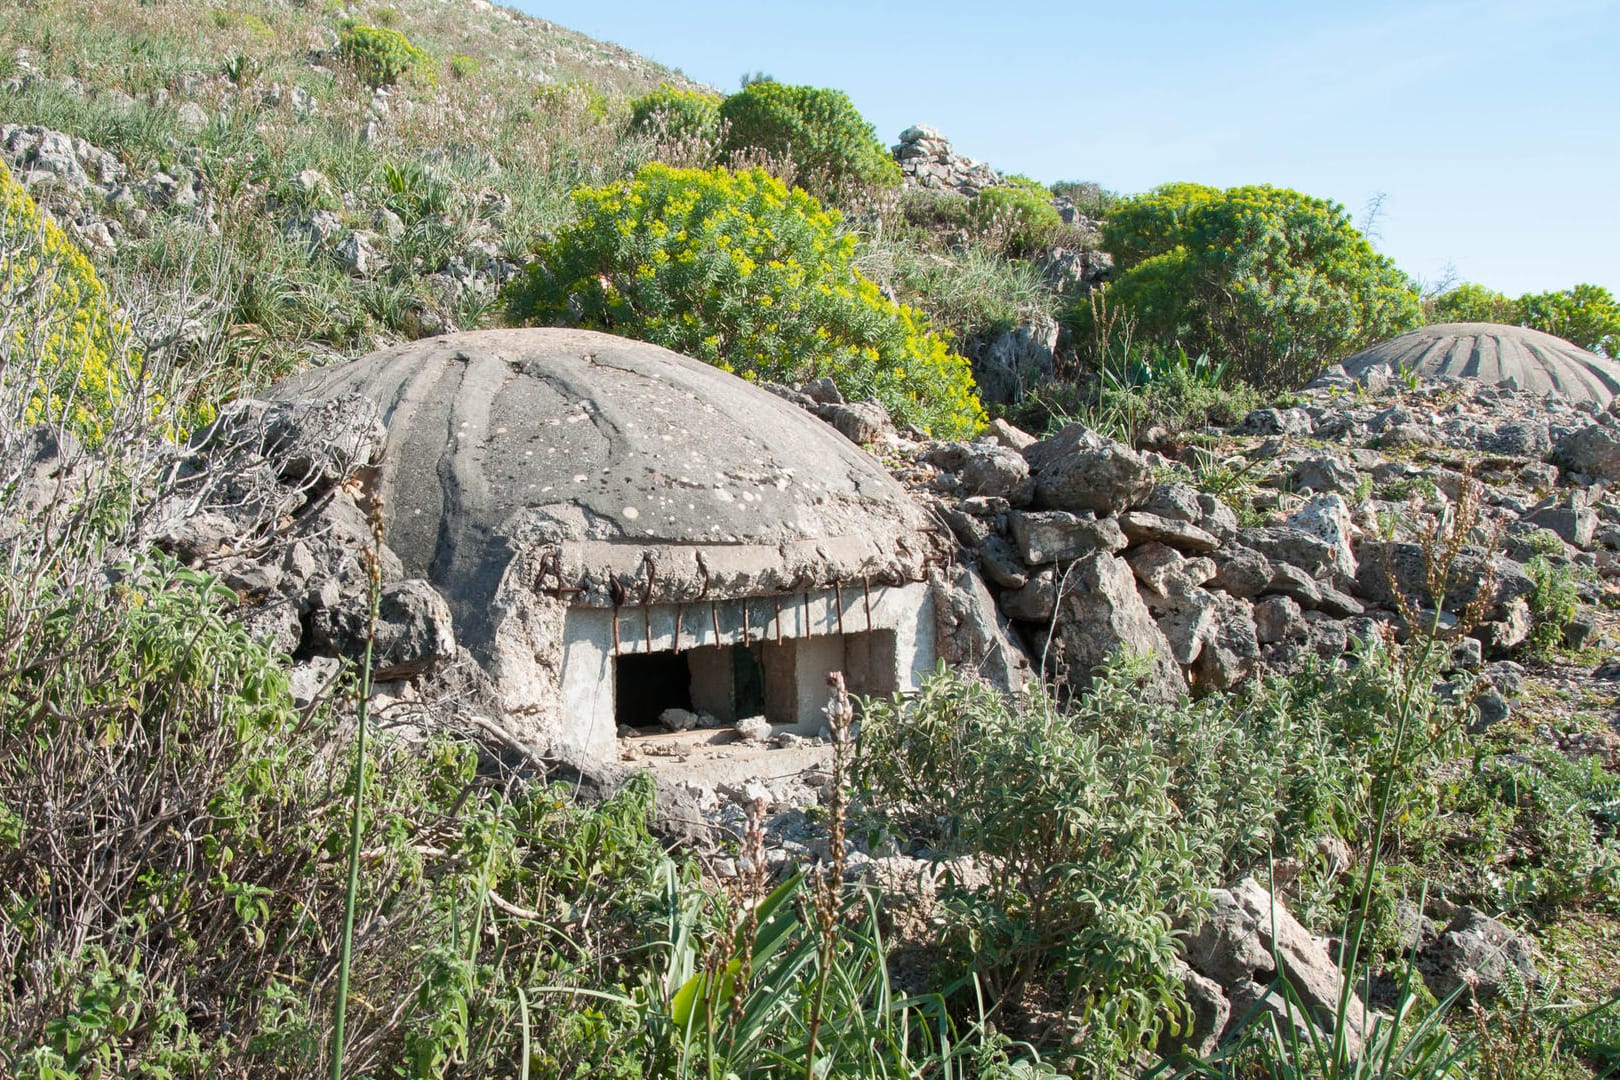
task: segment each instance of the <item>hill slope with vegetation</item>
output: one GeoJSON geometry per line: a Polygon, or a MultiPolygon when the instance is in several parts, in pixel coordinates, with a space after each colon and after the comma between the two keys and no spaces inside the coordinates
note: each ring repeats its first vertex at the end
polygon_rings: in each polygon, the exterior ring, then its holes
{"type": "MultiPolygon", "coordinates": [[[[1489,318],[1541,327],[1614,355],[1620,311],[1595,285],[1512,300],[1471,285],[1428,296],[1362,238],[1341,206],[1282,189],[1173,185],[1125,198],[1080,181],[1050,186],[951,157],[938,133],[912,128],[893,155],[841,91],[756,80],[724,95],[626,51],[479,0],[142,0],[21,0],[0,11],[0,872],[0,1073],[22,1077],[241,1076],[1595,1077],[1620,1069],[1620,737],[1604,655],[1620,514],[1601,482],[1560,489],[1547,447],[1490,455],[1428,443],[1411,432],[1511,398],[1395,383],[1294,393],[1344,353],[1422,321],[1489,318]],[[218,577],[210,569],[269,542],[305,509],[364,486],[361,468],[306,429],[238,445],[239,400],[290,372],[453,330],[518,324],[585,326],[653,340],[764,383],[829,381],[906,429],[878,447],[906,478],[958,483],[943,467],[994,417],[1046,432],[1078,419],[1231,520],[1262,530],[1298,503],[1295,465],[1340,440],[1339,489],[1374,534],[1420,538],[1431,593],[1484,545],[1508,544],[1525,562],[1522,634],[1487,669],[1439,601],[1281,677],[1156,703],[1132,657],[1109,660],[1084,696],[1053,686],[1016,698],[944,671],[913,698],[831,713],[837,764],[810,811],[793,810],[802,860],[783,858],[760,807],[736,809],[737,834],[708,851],[670,842],[646,776],[605,789],[471,722],[401,723],[420,688],[370,693],[385,549],[362,514],[324,542],[343,588],[371,598],[344,664],[312,686],[298,613],[268,629],[251,618],[292,567],[218,577]],[[1191,943],[1248,918],[1243,974],[1214,989],[1191,943]],[[174,524],[225,507],[253,527],[189,548],[174,524]],[[1439,981],[1417,959],[1478,938],[1490,947],[1439,981]],[[1552,523],[1493,537],[1480,524],[1481,470],[1500,520],[1552,523]],[[1349,976],[1327,988],[1296,977],[1305,952],[1349,976]],[[1271,896],[1297,936],[1272,941],[1271,896]]],[[[991,559],[1008,530],[1006,506],[979,497],[988,525],[936,503],[991,559]]],[[[1543,431],[1560,406],[1513,399],[1512,431],[1543,431]]]]}

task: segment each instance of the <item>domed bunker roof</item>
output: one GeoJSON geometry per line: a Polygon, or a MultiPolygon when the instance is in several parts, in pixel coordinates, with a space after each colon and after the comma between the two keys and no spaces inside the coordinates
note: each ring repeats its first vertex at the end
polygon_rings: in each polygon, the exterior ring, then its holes
{"type": "Polygon", "coordinates": [[[1523,327],[1486,323],[1449,323],[1426,326],[1398,336],[1355,353],[1342,362],[1345,370],[1356,376],[1375,365],[1386,364],[1396,371],[1414,370],[1427,379],[1467,377],[1491,383],[1512,381],[1525,390],[1541,394],[1554,389],[1573,402],[1594,401],[1605,408],[1620,389],[1620,363],[1598,356],[1550,334],[1523,327]]]}
{"type": "Polygon", "coordinates": [[[727,372],[653,345],[593,332],[537,328],[459,333],[423,340],[289,379],[271,392],[278,399],[323,400],[358,393],[378,404],[388,433],[379,476],[388,541],[410,575],[428,578],[446,595],[462,626],[484,620],[480,608],[522,574],[529,588],[576,606],[664,603],[780,594],[853,582],[921,580],[938,551],[938,535],[918,506],[873,459],[830,427],[792,404],[727,372]]]}

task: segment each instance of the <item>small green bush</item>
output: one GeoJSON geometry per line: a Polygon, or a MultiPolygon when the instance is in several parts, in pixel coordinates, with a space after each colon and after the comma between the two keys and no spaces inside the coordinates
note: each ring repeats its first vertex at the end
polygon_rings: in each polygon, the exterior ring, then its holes
{"type": "Polygon", "coordinates": [[[1031,182],[986,188],[969,202],[969,218],[973,228],[980,235],[988,238],[1010,256],[1029,256],[1050,245],[1063,227],[1062,219],[1045,190],[1031,182]]]}
{"type": "Polygon", "coordinates": [[[1565,628],[1579,611],[1580,603],[1574,574],[1568,566],[1556,563],[1545,555],[1537,554],[1525,565],[1534,586],[1529,598],[1532,620],[1532,630],[1529,640],[1530,650],[1541,655],[1549,655],[1562,645],[1565,628]]]}
{"type": "MultiPolygon", "coordinates": [[[[1234,376],[1266,390],[1294,389],[1310,380],[1328,363],[1359,346],[1419,324],[1419,299],[1410,281],[1365,240],[1339,204],[1268,185],[1219,190],[1185,183],[1167,185],[1114,207],[1103,226],[1102,245],[1115,258],[1116,276],[1107,296],[1142,341],[1166,348],[1177,345],[1228,364],[1234,376]]],[[[1075,308],[1075,330],[1082,341],[1094,336],[1088,304],[1075,308]]]]}
{"type": "Polygon", "coordinates": [[[877,396],[896,418],[944,437],[974,433],[984,422],[967,361],[953,353],[916,310],[890,301],[853,266],[856,238],[838,230],[839,216],[800,190],[791,191],[762,170],[679,169],[656,163],[644,167],[633,181],[575,192],[577,219],[539,247],[535,266],[509,295],[511,316],[521,323],[584,326],[651,341],[750,378],[798,382],[829,375],[849,397],[877,396]]]}
{"type": "Polygon", "coordinates": [[[635,131],[652,131],[666,139],[713,138],[718,132],[722,97],[716,94],[674,88],[665,84],[634,99],[630,102],[631,129],[635,131]]]}
{"type": "Polygon", "coordinates": [[[1620,356],[1620,304],[1606,288],[1583,283],[1566,290],[1523,295],[1516,299],[1472,283],[1466,283],[1447,291],[1427,302],[1426,314],[1430,322],[1488,322],[1518,325],[1542,331],[1567,340],[1581,348],[1610,357],[1620,356]]]}
{"type": "Polygon", "coordinates": [[[1050,190],[1053,196],[1069,199],[1080,213],[1092,218],[1102,218],[1121,200],[1118,194],[1092,181],[1061,181],[1051,185],[1050,190]]]}
{"type": "Polygon", "coordinates": [[[372,87],[392,86],[409,73],[432,82],[436,65],[427,53],[413,44],[399,30],[356,23],[345,27],[339,35],[339,55],[353,67],[362,80],[372,87]]]}
{"type": "Polygon", "coordinates": [[[763,151],[794,162],[798,179],[808,191],[820,198],[840,196],[860,188],[886,188],[898,185],[901,173],[887,150],[878,140],[874,130],[842,91],[759,81],[726,98],[720,107],[720,116],[728,125],[722,149],[727,152],[763,151]]]}
{"type": "Polygon", "coordinates": [[[1582,348],[1610,357],[1620,357],[1620,304],[1606,288],[1582,283],[1567,290],[1524,295],[1518,300],[1523,325],[1561,337],[1582,348]]]}
{"type": "Polygon", "coordinates": [[[1474,284],[1465,283],[1438,295],[1427,301],[1427,319],[1433,323],[1463,322],[1518,323],[1522,309],[1518,303],[1505,295],[1474,284]]]}

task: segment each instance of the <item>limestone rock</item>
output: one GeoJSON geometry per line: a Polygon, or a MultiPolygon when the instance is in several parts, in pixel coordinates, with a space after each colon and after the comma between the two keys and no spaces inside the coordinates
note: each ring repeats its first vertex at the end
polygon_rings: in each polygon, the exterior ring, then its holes
{"type": "Polygon", "coordinates": [[[824,406],[820,413],[837,430],[856,445],[867,445],[875,443],[894,430],[894,425],[886,409],[877,401],[870,400],[824,406]]]}
{"type": "Polygon", "coordinates": [[[1308,630],[1299,604],[1291,598],[1279,594],[1264,598],[1255,605],[1254,616],[1258,641],[1262,644],[1271,644],[1288,640],[1305,634],[1308,630]]]}
{"type": "Polygon", "coordinates": [[[997,418],[990,423],[989,433],[1001,446],[1020,452],[1039,441],[1035,436],[1023,431],[1002,418],[997,418]]]}
{"type": "Polygon", "coordinates": [[[954,577],[948,579],[936,571],[929,578],[930,591],[933,596],[939,659],[957,668],[972,671],[998,688],[1012,692],[1022,691],[1033,676],[1034,666],[978,575],[966,567],[958,569],[954,577]]]}
{"type": "Polygon", "coordinates": [[[1238,534],[1241,542],[1246,546],[1260,552],[1273,562],[1285,563],[1300,568],[1313,578],[1319,578],[1334,571],[1338,556],[1333,545],[1321,537],[1298,527],[1290,525],[1241,529],[1238,534]]]}
{"type": "Polygon", "coordinates": [[[1152,541],[1168,545],[1183,551],[1206,553],[1219,548],[1219,540],[1188,520],[1176,520],[1139,510],[1133,510],[1119,514],[1119,523],[1126,536],[1134,542],[1152,541]]]}
{"type": "Polygon", "coordinates": [[[986,577],[999,588],[1016,589],[1023,587],[1028,580],[1028,574],[1019,561],[1016,552],[999,534],[988,534],[979,550],[980,566],[986,577]]]}
{"type": "Polygon", "coordinates": [[[1297,408],[1283,409],[1264,408],[1251,411],[1242,423],[1239,430],[1246,434],[1259,435],[1282,435],[1307,436],[1313,431],[1313,421],[1305,410],[1297,408]]]}
{"type": "Polygon", "coordinates": [[[1099,551],[1075,562],[1065,576],[1057,610],[1058,657],[1062,674],[1072,686],[1084,687],[1095,668],[1121,649],[1148,659],[1149,673],[1144,693],[1157,700],[1173,700],[1185,691],[1185,681],[1172,659],[1170,646],[1138,594],[1132,572],[1125,560],[1099,551]]]}
{"type": "Polygon", "coordinates": [[[1010,618],[1026,622],[1047,623],[1055,610],[1057,595],[1056,573],[1049,568],[1031,576],[1022,587],[1005,590],[1000,596],[1001,611],[1010,618]]]}
{"type": "Polygon", "coordinates": [[[1014,506],[1027,504],[1034,493],[1028,464],[1021,453],[1000,446],[976,444],[969,448],[959,472],[959,479],[965,494],[1004,497],[1014,506]]]}
{"type": "Polygon", "coordinates": [[[1213,585],[1235,596],[1248,598],[1257,596],[1269,587],[1274,576],[1272,563],[1262,554],[1241,544],[1228,544],[1211,555],[1217,567],[1213,585]]]}
{"type": "Polygon", "coordinates": [[[384,586],[380,595],[376,639],[373,652],[374,678],[380,680],[400,679],[420,674],[436,665],[455,658],[456,643],[449,606],[431,585],[419,579],[409,579],[384,586]]]}
{"type": "Polygon", "coordinates": [[[1238,532],[1239,524],[1236,514],[1225,501],[1214,495],[1202,492],[1199,496],[1200,515],[1198,521],[1199,526],[1224,544],[1233,539],[1238,532]]]}
{"type": "Polygon", "coordinates": [[[1077,558],[1099,550],[1110,553],[1122,551],[1129,542],[1115,518],[1099,518],[1089,514],[1073,514],[1060,511],[1029,511],[1009,515],[1009,527],[1022,559],[1034,566],[1077,558]]]}
{"type": "Polygon", "coordinates": [[[1530,943],[1500,922],[1471,907],[1464,907],[1458,911],[1434,943],[1419,955],[1418,966],[1435,997],[1443,998],[1466,984],[1482,1003],[1492,1001],[1508,986],[1533,987],[1541,981],[1534,962],[1534,952],[1530,943]]]}
{"type": "Polygon", "coordinates": [[[1620,426],[1612,423],[1591,424],[1562,439],[1558,444],[1554,453],[1555,462],[1568,470],[1608,481],[1620,481],[1620,426]]]}
{"type": "Polygon", "coordinates": [[[986,346],[981,355],[973,364],[974,377],[982,399],[987,403],[1008,404],[1022,400],[1031,388],[1042,386],[1051,380],[1055,369],[1055,354],[1059,333],[1057,319],[1039,313],[1028,322],[1003,332],[986,346]]]}
{"type": "Polygon", "coordinates": [[[1291,490],[1298,491],[1308,490],[1317,494],[1337,493],[1350,494],[1356,492],[1360,484],[1360,474],[1353,468],[1334,455],[1319,455],[1298,462],[1288,474],[1288,485],[1291,490]]]}
{"type": "MultiPolygon", "coordinates": [[[[1262,1003],[1266,986],[1276,974],[1285,977],[1307,1011],[1309,1020],[1325,1033],[1331,1034],[1343,986],[1343,977],[1323,946],[1304,929],[1286,908],[1252,878],[1245,878],[1230,889],[1211,889],[1212,910],[1186,939],[1186,960],[1192,966],[1230,991],[1234,1017],[1243,1015],[1246,1009],[1262,1003]]],[[[1347,1005],[1345,1038],[1351,1059],[1359,1057],[1364,1036],[1368,1030],[1368,1016],[1359,998],[1352,992],[1347,1005]]]]}
{"type": "Polygon", "coordinates": [[[1215,1051],[1232,1015],[1232,1007],[1219,983],[1200,974],[1184,963],[1178,963],[1177,968],[1185,1000],[1191,1013],[1186,1030],[1162,1039],[1157,1049],[1166,1056],[1182,1052],[1205,1058],[1215,1051]]]}
{"type": "Polygon", "coordinates": [[[1258,673],[1261,659],[1256,627],[1252,614],[1253,607],[1248,601],[1223,593],[1214,593],[1215,609],[1211,625],[1203,636],[1203,645],[1195,662],[1195,676],[1197,685],[1223,691],[1233,690],[1258,673]]]}
{"type": "Polygon", "coordinates": [[[1036,504],[1039,508],[1074,512],[1091,511],[1102,516],[1126,509],[1148,495],[1153,484],[1151,467],[1133,450],[1079,424],[1070,424],[1053,436],[1026,449],[1025,454],[1036,482],[1036,504]]]}
{"type": "Polygon", "coordinates": [[[1166,519],[1200,525],[1205,516],[1201,500],[1202,493],[1188,485],[1180,483],[1156,483],[1147,497],[1134,509],[1166,519]]]}
{"type": "Polygon", "coordinates": [[[765,716],[751,716],[737,720],[734,728],[745,741],[760,743],[768,741],[772,735],[772,728],[765,716]]]}
{"type": "Polygon", "coordinates": [[[1316,537],[1325,542],[1330,550],[1327,568],[1332,574],[1344,579],[1354,579],[1358,567],[1352,545],[1355,530],[1349,507],[1342,495],[1331,493],[1317,496],[1287,518],[1287,525],[1316,537]]]}

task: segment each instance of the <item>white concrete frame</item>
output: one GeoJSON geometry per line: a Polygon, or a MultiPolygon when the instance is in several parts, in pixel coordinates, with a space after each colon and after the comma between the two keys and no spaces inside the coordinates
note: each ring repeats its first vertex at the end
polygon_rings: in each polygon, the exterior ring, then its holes
{"type": "MultiPolygon", "coordinates": [[[[925,582],[895,586],[873,585],[868,596],[859,583],[839,592],[829,589],[790,595],[676,605],[626,606],[617,609],[619,654],[675,651],[678,617],[680,651],[742,643],[746,610],[748,641],[763,644],[768,718],[810,735],[820,730],[829,692],[825,680],[829,671],[846,670],[857,689],[913,691],[936,665],[935,617],[932,593],[925,582]],[[871,630],[876,638],[846,649],[846,641],[871,630]],[[893,652],[888,651],[888,633],[893,633],[893,652]],[[777,653],[773,647],[779,639],[785,648],[777,653]],[[891,670],[869,670],[873,663],[891,670]]],[[[598,757],[612,759],[615,745],[614,610],[576,606],[566,611],[561,679],[565,714],[560,742],[598,757]]]]}

